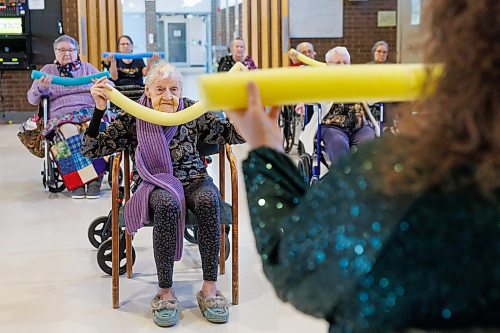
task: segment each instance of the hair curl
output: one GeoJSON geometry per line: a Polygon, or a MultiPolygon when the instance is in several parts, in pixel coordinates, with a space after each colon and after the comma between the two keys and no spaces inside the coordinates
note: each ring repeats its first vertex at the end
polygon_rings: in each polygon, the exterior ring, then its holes
{"type": "Polygon", "coordinates": [[[411,110],[405,110],[403,118],[400,122],[400,135],[403,139],[394,141],[390,148],[395,154],[404,156],[404,172],[396,173],[390,163],[382,164],[384,179],[384,191],[390,194],[405,192],[417,192],[449,180],[453,170],[463,167],[471,167],[475,175],[469,182],[474,183],[487,195],[500,189],[500,96],[498,87],[500,80],[500,26],[497,20],[500,15],[500,1],[454,0],[431,1],[424,17],[429,36],[424,53],[425,63],[443,63],[445,67],[445,74],[439,82],[433,96],[416,103],[409,108],[419,110],[417,116],[411,116],[411,110]]]}

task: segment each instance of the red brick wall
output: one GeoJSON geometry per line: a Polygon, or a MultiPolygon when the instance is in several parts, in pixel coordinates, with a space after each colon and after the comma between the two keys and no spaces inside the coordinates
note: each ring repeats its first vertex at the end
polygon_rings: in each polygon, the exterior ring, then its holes
{"type": "Polygon", "coordinates": [[[390,48],[388,61],[392,62],[396,62],[396,51],[397,27],[377,27],[377,19],[378,11],[397,11],[397,0],[380,0],[354,1],[344,0],[344,15],[343,19],[344,25],[343,38],[327,39],[323,38],[319,39],[291,39],[291,46],[295,48],[298,43],[304,41],[308,41],[313,44],[317,53],[316,59],[324,62],[324,58],[327,51],[336,46],[343,46],[347,47],[351,55],[351,63],[365,63],[372,60],[371,49],[374,43],[380,40],[384,40],[388,43],[390,48]]]}
{"type": "Polygon", "coordinates": [[[27,100],[26,94],[31,85],[32,80],[30,77],[31,72],[28,70],[17,70],[13,71],[9,70],[0,72],[0,112],[7,111],[33,111],[37,108],[30,105],[27,100]]]}
{"type": "MultiPolygon", "coordinates": [[[[9,70],[0,73],[0,112],[7,111],[25,111],[32,112],[36,111],[36,107],[29,104],[27,100],[26,94],[32,83],[32,79],[30,78],[31,70],[9,70]]],[[[64,33],[72,36],[78,40],[78,26],[77,1],[73,0],[62,0],[62,8],[64,33]]]]}

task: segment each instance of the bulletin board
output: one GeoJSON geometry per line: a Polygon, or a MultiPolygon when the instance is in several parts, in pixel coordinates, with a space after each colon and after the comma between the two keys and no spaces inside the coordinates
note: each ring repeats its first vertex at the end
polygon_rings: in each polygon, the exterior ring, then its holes
{"type": "Polygon", "coordinates": [[[338,38],[343,37],[343,0],[317,0],[313,1],[295,0],[289,0],[289,12],[290,38],[338,38]]]}

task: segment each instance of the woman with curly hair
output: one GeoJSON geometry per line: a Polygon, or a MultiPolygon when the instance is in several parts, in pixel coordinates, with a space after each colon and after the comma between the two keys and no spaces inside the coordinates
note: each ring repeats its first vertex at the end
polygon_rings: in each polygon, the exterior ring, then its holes
{"type": "Polygon", "coordinates": [[[338,166],[318,184],[310,188],[305,184],[289,158],[282,154],[281,133],[275,125],[279,109],[275,108],[267,115],[263,111],[257,86],[251,83],[248,88],[248,111],[231,113],[234,124],[253,148],[243,166],[252,225],[265,273],[281,298],[304,312],[328,320],[331,332],[392,332],[409,331],[498,332],[500,328],[500,227],[500,95],[497,90],[500,79],[500,1],[442,0],[430,2],[425,15],[429,40],[426,45],[425,62],[444,64],[445,72],[435,88],[435,94],[411,106],[400,122],[400,134],[368,143],[341,159],[338,166]],[[421,111],[415,116],[410,115],[414,109],[421,111]]]}

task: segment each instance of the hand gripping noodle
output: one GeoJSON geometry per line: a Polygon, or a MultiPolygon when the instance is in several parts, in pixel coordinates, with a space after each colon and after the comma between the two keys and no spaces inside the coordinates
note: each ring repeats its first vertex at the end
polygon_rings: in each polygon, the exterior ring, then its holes
{"type": "Polygon", "coordinates": [[[277,68],[252,71],[230,75],[218,74],[201,75],[198,80],[201,99],[209,110],[228,109],[244,109],[247,104],[246,84],[252,80],[258,85],[262,99],[263,105],[287,105],[301,103],[313,103],[332,100],[339,103],[353,103],[361,101],[373,102],[406,101],[414,100],[432,91],[433,85],[427,86],[426,81],[434,82],[443,73],[443,67],[439,65],[427,66],[420,64],[403,65],[389,64],[383,66],[365,65],[277,68]],[[424,91],[424,87],[430,88],[424,91]]]}
{"type": "MultiPolygon", "coordinates": [[[[151,58],[156,53],[152,52],[145,52],[143,53],[113,53],[115,59],[134,59],[151,58]]],[[[102,55],[103,58],[107,57],[107,56],[112,53],[108,52],[104,52],[102,55]]],[[[158,52],[161,58],[164,58],[164,52],[158,52]]]]}
{"type": "MultiPolygon", "coordinates": [[[[105,76],[109,78],[111,74],[108,72],[100,72],[91,75],[73,78],[67,77],[61,77],[52,75],[52,79],[51,84],[55,84],[65,86],[75,86],[87,84],[91,84],[93,79],[97,79],[105,76]]],[[[36,79],[40,79],[41,77],[51,75],[46,73],[35,70],[33,70],[31,74],[31,78],[36,79]]]]}
{"type": "Polygon", "coordinates": [[[306,56],[292,48],[292,49],[289,51],[295,54],[298,60],[304,64],[314,67],[322,66],[326,66],[328,64],[321,62],[320,62],[306,56]]]}
{"type": "MultiPolygon", "coordinates": [[[[138,118],[151,123],[164,126],[172,126],[186,123],[195,119],[202,115],[204,113],[208,111],[204,104],[200,101],[185,109],[175,113],[167,113],[156,111],[141,105],[126,97],[112,87],[108,85],[109,92],[108,92],[111,102],[119,107],[126,112],[138,118]]],[[[245,71],[248,69],[242,63],[238,62],[226,73],[221,73],[224,75],[238,71],[245,71]]]]}

